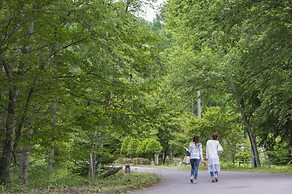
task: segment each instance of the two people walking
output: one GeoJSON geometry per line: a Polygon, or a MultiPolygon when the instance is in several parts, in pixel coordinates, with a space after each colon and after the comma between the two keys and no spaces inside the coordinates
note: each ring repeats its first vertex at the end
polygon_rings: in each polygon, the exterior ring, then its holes
{"type": "MultiPolygon", "coordinates": [[[[212,139],[207,141],[206,146],[206,158],[208,161],[208,168],[211,178],[212,183],[217,182],[218,182],[218,178],[220,169],[220,163],[219,156],[223,151],[223,149],[218,140],[219,136],[217,132],[212,134],[212,139]]],[[[190,144],[188,149],[187,147],[186,149],[190,155],[191,175],[190,181],[193,183],[197,183],[198,174],[198,170],[200,162],[201,160],[204,165],[205,163],[203,156],[202,145],[200,141],[199,135],[194,135],[193,140],[190,144]]]]}

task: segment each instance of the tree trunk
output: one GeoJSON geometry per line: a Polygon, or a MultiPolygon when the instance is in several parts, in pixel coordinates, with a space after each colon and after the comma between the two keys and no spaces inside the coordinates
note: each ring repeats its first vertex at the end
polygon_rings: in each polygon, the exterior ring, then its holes
{"type": "MultiPolygon", "coordinates": [[[[50,174],[52,172],[53,168],[54,155],[55,151],[54,149],[55,147],[55,138],[53,137],[52,141],[52,145],[49,151],[48,158],[48,173],[50,174]]],[[[52,131],[55,131],[56,129],[56,124],[57,126],[56,120],[57,108],[57,104],[55,100],[52,104],[52,131]]]]}
{"type": "Polygon", "coordinates": [[[19,152],[17,155],[17,164],[19,164],[19,174],[20,180],[22,184],[27,184],[28,180],[28,170],[29,164],[30,150],[29,146],[24,147],[26,148],[21,148],[21,146],[20,145],[19,152]]]}
{"type": "MultiPolygon", "coordinates": [[[[3,66],[8,80],[10,84],[9,91],[9,96],[6,121],[4,135],[4,143],[2,153],[0,160],[0,184],[7,184],[10,180],[10,166],[12,159],[13,151],[15,146],[13,145],[18,142],[16,142],[16,135],[18,135],[18,140],[20,136],[22,127],[25,119],[26,111],[26,107],[25,109],[17,129],[16,128],[16,112],[15,114],[17,99],[19,95],[19,88],[15,84],[14,75],[13,77],[14,70],[12,64],[9,64],[4,61],[1,61],[3,66]],[[15,134],[17,130],[20,134],[15,134]]],[[[17,72],[18,76],[23,76],[26,70],[24,63],[20,63],[18,67],[17,72]]],[[[33,33],[34,26],[33,21],[27,31],[25,37],[28,41],[30,39],[33,33]]],[[[30,45],[24,45],[21,51],[24,54],[28,53],[32,50],[30,45]]],[[[3,1],[0,1],[0,6],[2,6],[3,1]]],[[[27,101],[27,105],[30,103],[27,101]]],[[[30,95],[29,97],[28,99],[30,99],[30,95]]]]}
{"type": "MultiPolygon", "coordinates": [[[[96,176],[96,166],[97,162],[96,155],[95,151],[96,147],[97,136],[96,133],[94,133],[92,139],[92,150],[90,154],[90,159],[89,172],[89,176],[91,180],[91,181],[94,185],[95,182],[96,176]]],[[[99,146],[103,146],[103,143],[102,141],[102,145],[99,146]]]]}
{"type": "Polygon", "coordinates": [[[241,114],[242,119],[247,129],[249,138],[251,144],[252,152],[252,166],[255,168],[261,166],[258,152],[256,142],[253,136],[253,131],[248,118],[244,109],[244,106],[243,101],[240,100],[238,96],[237,91],[234,85],[232,80],[228,81],[227,81],[231,89],[232,94],[235,99],[237,106],[241,114]]]}
{"type": "MultiPolygon", "coordinates": [[[[20,118],[16,128],[15,131],[15,139],[14,143],[13,150],[17,150],[18,142],[20,140],[24,123],[27,119],[27,113],[29,109],[30,102],[33,94],[33,89],[35,85],[36,81],[36,76],[31,87],[29,87],[27,95],[24,106],[22,108],[22,113],[20,114],[20,118]]],[[[26,71],[25,65],[26,67],[25,63],[21,62],[20,63],[17,72],[17,73],[19,76],[23,76],[27,70],[26,71]]],[[[31,37],[33,32],[34,26],[34,22],[31,22],[31,24],[26,33],[25,37],[28,41],[31,37]]],[[[25,54],[30,53],[32,49],[30,45],[24,45],[22,49],[21,50],[23,54],[25,54]]]]}
{"type": "Polygon", "coordinates": [[[32,97],[33,91],[33,89],[35,82],[34,82],[32,87],[29,89],[26,100],[25,105],[23,108],[23,112],[21,116],[20,120],[16,128],[15,135],[15,141],[13,150],[16,150],[17,149],[18,141],[19,141],[21,137],[22,131],[23,126],[27,118],[26,119],[29,106],[32,97]]]}
{"type": "MultiPolygon", "coordinates": [[[[100,135],[99,148],[102,150],[104,147],[104,134],[102,131],[100,135]]],[[[103,157],[101,156],[99,159],[99,164],[101,167],[101,165],[103,161],[103,157]]]]}
{"type": "Polygon", "coordinates": [[[162,158],[162,162],[164,165],[167,157],[167,154],[168,150],[166,148],[163,152],[162,158]]]}
{"type": "Polygon", "coordinates": [[[4,73],[4,67],[1,61],[0,62],[0,75],[3,71],[4,73]]]}
{"type": "MultiPolygon", "coordinates": [[[[25,184],[29,183],[28,182],[28,172],[29,166],[30,150],[30,146],[28,142],[24,150],[22,151],[21,155],[20,159],[21,158],[20,162],[21,172],[20,178],[22,183],[25,184]]],[[[33,132],[33,128],[32,124],[33,126],[31,119],[30,122],[28,123],[30,123],[29,127],[30,127],[29,131],[29,135],[32,136],[33,132]]]]}
{"type": "Polygon", "coordinates": [[[95,165],[94,164],[93,153],[90,153],[90,175],[91,181],[94,185],[95,181],[95,171],[94,167],[95,165]]]}
{"type": "Polygon", "coordinates": [[[257,148],[256,142],[253,136],[252,128],[244,110],[242,103],[238,102],[238,106],[240,110],[243,121],[248,131],[249,140],[250,140],[252,151],[252,166],[255,168],[260,166],[261,165],[260,163],[259,156],[257,148]]]}
{"type": "Polygon", "coordinates": [[[12,87],[9,91],[9,99],[7,112],[7,116],[4,134],[4,143],[2,153],[2,155],[0,159],[0,184],[6,184],[11,181],[10,180],[10,166],[12,158],[12,155],[14,143],[15,123],[15,111],[17,98],[18,94],[18,89],[17,91],[16,87],[12,86],[12,87]]]}
{"type": "Polygon", "coordinates": [[[195,115],[194,106],[194,97],[192,95],[191,104],[191,112],[194,116],[195,115]]]}
{"type": "Polygon", "coordinates": [[[201,118],[201,92],[199,91],[197,91],[197,117],[200,118],[201,118]]]}
{"type": "MultiPolygon", "coordinates": [[[[120,171],[123,167],[113,167],[108,171],[99,176],[99,178],[105,178],[109,176],[113,175],[120,171]]],[[[130,173],[130,172],[131,171],[127,172],[130,173]]]]}
{"type": "Polygon", "coordinates": [[[154,158],[155,164],[157,167],[159,164],[159,154],[155,153],[157,154],[154,154],[154,158]]]}
{"type": "Polygon", "coordinates": [[[50,175],[53,170],[53,162],[54,154],[54,150],[53,145],[52,147],[49,151],[48,158],[48,172],[50,175]]]}
{"type": "Polygon", "coordinates": [[[172,160],[173,158],[172,145],[170,145],[169,154],[170,159],[172,160]]]}

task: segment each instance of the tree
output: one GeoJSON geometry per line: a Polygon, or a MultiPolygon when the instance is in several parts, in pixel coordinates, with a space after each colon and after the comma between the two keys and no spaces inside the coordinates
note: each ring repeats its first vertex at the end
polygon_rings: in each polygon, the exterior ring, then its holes
{"type": "MultiPolygon", "coordinates": [[[[0,36],[2,41],[0,45],[1,92],[1,127],[2,132],[0,136],[2,152],[0,158],[0,180],[1,184],[9,183],[10,173],[10,167],[13,153],[20,147],[20,143],[32,146],[32,151],[61,151],[60,146],[64,144],[74,147],[77,138],[81,137],[79,144],[86,144],[84,152],[89,154],[85,160],[89,160],[89,155],[93,156],[93,166],[98,163],[111,162],[116,157],[108,157],[109,153],[115,156],[119,153],[112,151],[112,145],[121,145],[119,139],[125,135],[139,133],[138,124],[143,123],[147,115],[138,107],[144,107],[145,103],[141,100],[152,87],[151,77],[159,60],[159,46],[159,37],[155,35],[148,24],[133,14],[139,7],[140,1],[114,2],[101,1],[57,1],[53,2],[17,1],[2,1],[0,18],[1,24],[0,36]],[[58,111],[51,115],[51,106],[55,101],[58,105],[58,111]],[[28,127],[34,130],[30,137],[26,135],[28,127]],[[29,144],[27,138],[31,138],[33,143],[29,144]],[[98,14],[95,10],[101,10],[98,14]]],[[[56,160],[57,155],[51,154],[48,161],[56,160]]],[[[39,153],[39,157],[47,157],[39,153]]],[[[62,150],[67,154],[69,150],[62,150]]],[[[118,146],[113,150],[119,150],[118,146]]],[[[72,157],[72,161],[76,160],[72,157]]]]}
{"type": "MultiPolygon", "coordinates": [[[[254,166],[259,166],[260,163],[257,151],[257,144],[255,136],[262,137],[265,141],[273,132],[275,137],[283,132],[287,138],[291,136],[281,129],[286,129],[290,122],[290,115],[285,107],[290,107],[286,103],[290,99],[286,85],[283,88],[279,85],[276,90],[275,85],[292,82],[290,78],[291,70],[282,67],[290,63],[288,40],[290,27],[287,23],[291,17],[287,11],[289,6],[286,0],[276,5],[272,1],[266,2],[236,1],[197,2],[191,1],[181,1],[178,3],[174,1],[168,1],[166,12],[165,11],[167,28],[173,40],[171,52],[169,56],[173,64],[179,64],[183,66],[181,75],[184,75],[184,79],[180,79],[184,88],[187,84],[190,87],[185,90],[187,94],[194,93],[193,87],[203,88],[212,93],[218,93],[218,89],[222,91],[232,94],[233,99],[241,115],[243,123],[246,126],[252,147],[253,161],[254,166]],[[281,101],[281,105],[274,105],[270,106],[271,102],[276,103],[281,101]],[[265,126],[273,126],[270,130],[266,130],[265,126]],[[275,34],[281,34],[281,36],[275,36],[275,34]],[[201,55],[201,60],[193,60],[198,59],[201,55]],[[280,112],[283,117],[279,118],[280,112]],[[199,79],[201,74],[203,79],[199,79]],[[280,122],[285,122],[282,126],[280,122]],[[264,76],[257,76],[260,74],[264,76]]],[[[257,142],[263,145],[263,142],[257,142]]]]}

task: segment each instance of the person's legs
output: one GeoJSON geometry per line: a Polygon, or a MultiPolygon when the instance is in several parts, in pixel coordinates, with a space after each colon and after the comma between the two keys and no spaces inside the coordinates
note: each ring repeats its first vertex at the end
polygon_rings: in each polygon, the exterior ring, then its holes
{"type": "Polygon", "coordinates": [[[191,176],[190,180],[193,184],[193,182],[195,171],[195,159],[190,159],[191,169],[191,176]]]}
{"type": "Polygon", "coordinates": [[[200,159],[196,159],[195,161],[194,168],[194,178],[197,179],[198,177],[198,170],[200,162],[200,159]]]}
{"type": "Polygon", "coordinates": [[[215,177],[214,178],[217,183],[218,181],[218,171],[215,171],[215,177]]]}
{"type": "Polygon", "coordinates": [[[211,165],[209,166],[211,178],[212,183],[216,182],[215,181],[215,174],[214,165],[211,165]]]}
{"type": "Polygon", "coordinates": [[[219,165],[215,165],[215,172],[214,170],[215,177],[215,181],[218,182],[219,169],[220,169],[219,165]]]}

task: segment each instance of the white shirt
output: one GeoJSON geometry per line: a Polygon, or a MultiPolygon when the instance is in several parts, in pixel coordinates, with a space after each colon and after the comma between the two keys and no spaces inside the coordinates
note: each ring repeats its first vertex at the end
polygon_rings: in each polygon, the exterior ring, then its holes
{"type": "Polygon", "coordinates": [[[222,150],[222,148],[218,140],[208,140],[206,144],[206,158],[208,159],[208,163],[211,164],[219,164],[219,157],[218,152],[219,146],[222,150]]]}
{"type": "Polygon", "coordinates": [[[188,149],[190,153],[190,159],[201,159],[203,155],[202,152],[202,145],[203,144],[199,143],[197,145],[193,142],[191,142],[189,146],[189,149],[188,149]]]}

